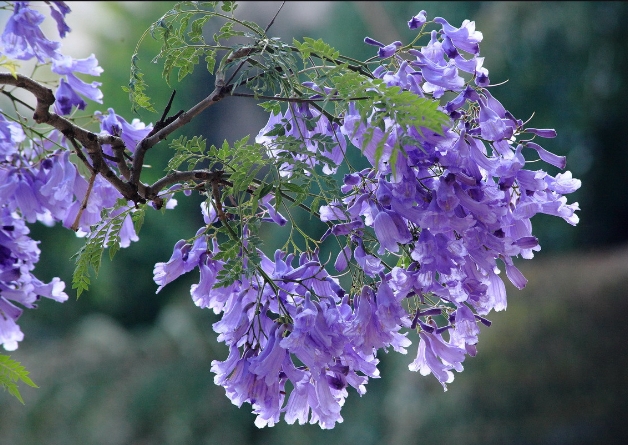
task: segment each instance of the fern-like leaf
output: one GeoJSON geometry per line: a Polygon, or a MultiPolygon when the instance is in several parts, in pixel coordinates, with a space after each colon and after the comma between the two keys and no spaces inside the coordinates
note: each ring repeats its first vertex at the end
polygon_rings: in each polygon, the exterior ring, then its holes
{"type": "Polygon", "coordinates": [[[21,363],[14,360],[9,356],[0,354],[0,385],[23,404],[25,403],[19,391],[17,382],[21,382],[36,389],[38,386],[28,377],[29,373],[21,363]]]}

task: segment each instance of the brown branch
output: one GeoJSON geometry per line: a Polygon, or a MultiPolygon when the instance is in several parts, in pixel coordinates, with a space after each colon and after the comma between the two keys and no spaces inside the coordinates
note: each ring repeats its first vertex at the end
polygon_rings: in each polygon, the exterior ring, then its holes
{"type": "Polygon", "coordinates": [[[146,199],[153,200],[157,198],[160,191],[171,185],[182,182],[191,181],[205,182],[210,181],[214,181],[222,177],[224,173],[222,172],[214,172],[206,170],[193,170],[191,171],[178,171],[171,173],[160,179],[150,186],[146,187],[146,199]]]}
{"type": "MultiPolygon", "coordinates": [[[[47,124],[58,130],[69,139],[76,139],[85,149],[92,162],[92,167],[117,189],[125,198],[134,202],[145,202],[144,198],[138,194],[138,184],[133,185],[120,179],[109,167],[104,159],[101,146],[102,142],[97,135],[50,111],[50,107],[54,104],[55,98],[51,89],[25,76],[18,74],[16,78],[7,73],[0,73],[0,84],[12,85],[27,90],[38,100],[33,115],[33,120],[39,124],[47,124]]],[[[112,145],[123,144],[121,140],[117,142],[112,137],[107,139],[112,145]]]]}
{"type": "Polygon", "coordinates": [[[269,32],[268,31],[274,23],[276,19],[286,2],[284,0],[270,22],[265,29],[265,33],[269,32]]]}
{"type": "Polygon", "coordinates": [[[366,96],[351,98],[348,99],[344,98],[329,98],[331,97],[323,98],[296,98],[272,96],[258,95],[251,93],[239,93],[233,92],[230,96],[239,97],[254,98],[266,100],[271,100],[287,102],[302,103],[325,102],[331,102],[351,100],[365,100],[370,98],[366,96]]]}
{"type": "Polygon", "coordinates": [[[79,223],[81,218],[84,211],[87,207],[88,200],[93,188],[97,175],[96,171],[92,171],[92,174],[89,181],[87,190],[81,205],[78,211],[75,219],[73,225],[72,223],[71,229],[75,232],[77,232],[79,228],[79,223]]]}
{"type": "Polygon", "coordinates": [[[137,144],[133,161],[129,183],[136,186],[138,185],[146,152],[162,140],[178,129],[189,123],[192,119],[208,108],[224,98],[230,89],[224,87],[224,74],[222,78],[223,84],[220,84],[219,72],[217,72],[216,79],[216,86],[210,95],[191,108],[186,112],[181,113],[178,118],[154,134],[146,137],[137,144]]]}

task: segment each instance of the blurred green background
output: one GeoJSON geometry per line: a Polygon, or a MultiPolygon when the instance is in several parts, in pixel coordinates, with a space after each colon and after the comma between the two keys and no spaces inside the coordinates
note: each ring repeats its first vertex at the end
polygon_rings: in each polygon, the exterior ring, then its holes
{"type": "MultiPolygon", "coordinates": [[[[413,38],[405,23],[423,8],[430,18],[441,15],[456,27],[468,17],[485,36],[481,48],[493,84],[509,81],[491,91],[515,116],[525,120],[534,113],[533,127],[557,129],[559,138],[543,142],[546,149],[568,157],[568,167],[584,186],[568,198],[581,204],[580,224],[574,228],[558,218],[535,217],[535,231],[544,248],[533,261],[520,264],[530,283],[523,292],[509,287],[509,309],[492,316],[493,327],[483,329],[477,357],[465,361],[465,369],[444,393],[436,379],[408,371],[407,366],[416,353],[416,344],[405,357],[394,353],[381,355],[381,379],[370,381],[365,397],[351,392],[342,413],[345,420],[330,432],[315,426],[279,426],[261,430],[255,428],[248,404],[238,410],[213,383],[210,362],[227,357],[225,347],[217,343],[210,325],[217,320],[212,312],[196,309],[189,296],[189,286],[199,280],[196,272],[186,275],[156,295],[151,273],[155,262],[169,260],[175,241],[191,237],[202,223],[198,196],[180,200],[176,210],[150,214],[140,235],[141,241],[118,253],[113,264],[106,260],[89,293],[61,304],[44,300],[37,311],[26,311],[20,322],[27,338],[11,356],[25,364],[40,389],[22,388],[26,406],[0,392],[0,435],[3,444],[318,444],[411,444],[455,442],[465,444],[567,444],[628,443],[628,359],[626,311],[628,307],[628,202],[623,181],[628,175],[628,135],[625,116],[628,99],[628,41],[624,27],[628,20],[627,2],[287,2],[274,25],[272,34],[291,41],[292,37],[320,37],[345,54],[360,58],[370,57],[375,50],[361,42],[366,35],[386,43],[413,38]]],[[[72,2],[68,23],[73,30],[64,43],[65,53],[84,58],[94,51],[105,71],[102,76],[105,104],[91,110],[111,108],[131,120],[130,106],[121,86],[128,82],[130,57],[140,34],[172,4],[164,2],[72,2]]],[[[215,144],[256,133],[267,121],[262,109],[243,98],[230,98],[211,108],[184,131],[186,135],[202,134],[215,144]]],[[[43,279],[59,276],[70,283],[74,263],[68,259],[82,243],[65,229],[33,226],[33,238],[41,240],[42,257],[36,273],[43,279]]],[[[214,80],[200,69],[178,86],[173,110],[188,108],[211,91],[214,80]]],[[[164,107],[172,90],[160,78],[161,66],[149,64],[158,46],[148,43],[140,55],[157,109],[164,107]]],[[[277,2],[248,2],[239,7],[240,17],[266,25],[281,4],[277,2]]],[[[169,148],[159,145],[148,156],[155,176],[163,169],[169,148]]],[[[141,120],[154,123],[160,116],[142,113],[141,120]]]]}

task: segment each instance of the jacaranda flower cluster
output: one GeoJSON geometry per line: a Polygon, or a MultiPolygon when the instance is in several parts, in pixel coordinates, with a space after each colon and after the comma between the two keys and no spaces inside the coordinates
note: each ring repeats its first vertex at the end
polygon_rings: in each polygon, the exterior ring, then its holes
{"type": "MultiPolygon", "coordinates": [[[[14,350],[24,336],[16,322],[25,308],[34,308],[41,296],[64,302],[68,297],[64,291],[65,285],[58,277],[48,284],[41,283],[32,273],[40,252],[35,241],[28,236],[29,230],[25,224],[40,221],[48,225],[60,222],[67,228],[73,228],[83,235],[88,234],[93,226],[102,222],[102,212],[113,208],[122,195],[99,175],[90,186],[70,158],[69,143],[63,135],[54,130],[44,138],[27,138],[21,125],[0,115],[0,251],[0,343],[8,350],[14,350]],[[86,195],[90,198],[83,207],[86,195]]],[[[39,27],[45,17],[26,2],[16,2],[1,39],[3,47],[1,53],[7,57],[22,60],[36,59],[41,63],[50,63],[52,72],[62,76],[55,97],[54,111],[60,115],[69,115],[74,107],[84,109],[86,104],[81,95],[102,104],[102,94],[98,82],[87,83],[77,77],[74,72],[98,76],[102,70],[93,54],[85,59],[74,59],[59,52],[62,43],[48,40],[39,27]]],[[[131,149],[152,129],[137,121],[129,124],[110,109],[107,116],[100,115],[102,132],[123,137],[131,149]]],[[[51,17],[56,21],[60,37],[64,37],[70,29],[63,19],[71,10],[64,2],[50,2],[51,17]]],[[[128,216],[121,232],[121,246],[125,247],[138,239],[128,216]]]]}
{"type": "MultiPolygon", "coordinates": [[[[446,390],[467,356],[475,356],[480,322],[490,326],[487,313],[506,309],[506,290],[500,271],[519,289],[527,282],[512,260],[517,257],[529,259],[541,247],[532,232],[531,218],[538,213],[558,216],[575,226],[578,203],[568,204],[564,195],[579,189],[581,183],[568,172],[552,176],[541,170],[528,170],[524,152],[562,169],[567,160],[544,150],[535,140],[557,136],[554,130],[532,128],[512,115],[490,92],[489,78],[479,46],[482,35],[469,20],[457,29],[442,18],[432,20],[441,27],[431,32],[429,43],[420,49],[402,47],[401,41],[386,45],[367,37],[364,42],[378,47],[377,56],[395,62],[381,65],[373,74],[387,84],[426,98],[441,99],[441,109],[450,119],[439,134],[417,126],[402,126],[392,119],[385,119],[384,129],[364,120],[354,105],[335,123],[308,103],[290,104],[286,113],[273,114],[256,139],[267,146],[270,157],[293,159],[278,166],[282,176],[291,177],[295,162],[312,169],[321,164],[324,174],[333,174],[348,149],[360,150],[372,166],[344,176],[343,198],[319,207],[320,220],[331,225],[326,236],[336,236],[344,245],[333,266],[340,273],[352,264],[371,279],[361,289],[346,291],[320,260],[316,251],[295,256],[277,251],[272,259],[262,254],[263,274],[242,278],[226,288],[213,286],[225,263],[214,259],[221,246],[198,238],[194,244],[179,241],[170,261],[155,266],[155,281],[161,287],[182,274],[199,267],[201,279],[191,290],[195,304],[223,315],[213,327],[230,351],[227,360],[213,362],[216,383],[224,387],[233,404],[251,403],[259,426],[274,425],[282,415],[288,423],[316,423],[326,429],[342,421],[340,410],[351,386],[361,395],[369,378],[378,377],[377,350],[390,348],[403,354],[411,344],[407,331],[418,331],[417,355],[408,367],[424,375],[433,374],[446,390]],[[303,151],[288,153],[274,144],[277,125],[285,127],[284,135],[302,140],[303,151]],[[327,163],[320,161],[321,147],[314,138],[323,135],[337,141],[336,146],[325,146],[327,163]],[[400,260],[394,268],[385,264],[386,257],[400,260]],[[400,146],[403,152],[392,165],[391,156],[400,146]]],[[[427,21],[425,10],[407,22],[411,29],[423,28],[427,21]]],[[[206,224],[217,221],[205,207],[206,224]]],[[[310,82],[306,87],[323,91],[310,82]]]]}
{"type": "MultiPolygon", "coordinates": [[[[416,337],[415,356],[408,369],[435,376],[445,390],[468,356],[475,356],[480,324],[490,325],[488,313],[506,309],[507,303],[503,274],[519,289],[527,282],[513,260],[531,258],[541,247],[532,232],[531,218],[539,213],[557,216],[575,226],[578,203],[568,204],[565,196],[582,185],[568,171],[554,175],[528,168],[538,159],[564,170],[567,160],[544,149],[538,139],[556,137],[555,130],[533,128],[513,115],[494,97],[480,48],[483,35],[466,19],[458,29],[439,16],[430,21],[424,10],[408,20],[408,27],[430,38],[425,46],[406,45],[398,41],[387,45],[368,37],[363,42],[376,47],[377,68],[365,76],[374,90],[380,86],[437,103],[444,122],[439,132],[421,125],[421,121],[401,122],[394,111],[376,104],[366,113],[356,97],[334,117],[315,101],[341,102],[337,89],[311,81],[297,86],[313,94],[304,100],[287,97],[283,113],[275,108],[268,122],[255,138],[280,180],[277,187],[250,179],[241,199],[221,199],[220,188],[231,183],[221,172],[205,170],[174,171],[152,185],[172,208],[174,192],[199,190],[209,198],[201,207],[204,224],[192,239],[177,242],[170,260],[155,264],[154,279],[159,291],[181,275],[198,269],[200,278],[190,291],[194,304],[222,315],[213,328],[229,351],[225,360],[212,362],[215,383],[224,387],[230,400],[236,405],[251,404],[259,427],[275,425],[282,417],[289,423],[313,423],[329,429],[342,420],[341,409],[351,387],[364,395],[369,378],[379,378],[377,351],[391,349],[405,355],[416,337]],[[280,207],[283,188],[300,194],[300,187],[289,180],[298,175],[308,178],[320,170],[325,177],[336,175],[344,161],[355,154],[363,157],[365,168],[349,170],[334,197],[310,210],[328,229],[316,244],[335,239],[341,249],[333,261],[323,261],[319,250],[261,252],[252,225],[223,209],[240,205],[254,207],[254,221],[286,226],[290,218],[280,207]],[[234,271],[223,253],[235,244],[221,243],[212,226],[229,227],[240,223],[234,255],[241,259],[235,280],[222,280],[234,271]],[[350,272],[354,279],[348,286],[341,276],[350,272]],[[277,138],[300,146],[292,151],[277,138]]],[[[40,256],[37,243],[28,237],[27,222],[61,223],[82,235],[100,237],[105,245],[114,236],[119,248],[138,240],[131,217],[137,206],[156,199],[149,186],[134,181],[154,129],[136,120],[130,123],[110,109],[107,114],[97,113],[102,138],[100,158],[82,159],[88,174],[80,172],[69,154],[86,157],[67,132],[52,131],[43,138],[27,135],[21,125],[0,113],[0,344],[12,351],[23,336],[16,322],[24,308],[32,308],[40,296],[65,301],[64,284],[57,278],[44,285],[31,273],[40,256]],[[129,197],[129,183],[144,193],[143,200],[129,197]]],[[[85,98],[102,104],[100,83],[82,81],[76,74],[99,76],[102,71],[94,55],[79,60],[60,54],[61,43],[47,39],[38,27],[45,18],[27,2],[17,2],[2,37],[2,56],[45,63],[60,77],[53,108],[58,117],[86,108],[85,98]]],[[[64,19],[70,8],[63,2],[47,2],[61,38],[70,30],[64,19]]],[[[190,148],[188,160],[206,149],[182,140],[177,144],[190,148]]],[[[227,65],[239,54],[254,55],[253,45],[231,52],[227,65]]],[[[177,121],[164,114],[155,131],[177,121]]],[[[268,40],[257,53],[270,53],[268,40]]],[[[324,44],[312,41],[318,51],[326,51],[324,44]]],[[[216,101],[234,90],[222,89],[216,101]]]]}

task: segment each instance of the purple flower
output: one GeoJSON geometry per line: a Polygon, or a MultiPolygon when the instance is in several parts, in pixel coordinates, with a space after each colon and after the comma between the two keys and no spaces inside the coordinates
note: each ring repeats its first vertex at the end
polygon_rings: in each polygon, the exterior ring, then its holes
{"type": "Polygon", "coordinates": [[[377,46],[381,48],[385,46],[384,44],[376,40],[369,37],[365,37],[364,39],[364,43],[374,46],[377,46]]]}
{"type": "Polygon", "coordinates": [[[439,334],[431,334],[424,330],[419,333],[421,339],[419,345],[417,357],[409,366],[409,370],[418,371],[423,375],[428,375],[431,373],[437,378],[446,392],[448,383],[450,383],[455,379],[451,369],[462,371],[462,367],[461,362],[464,361],[465,350],[456,346],[451,345],[443,341],[439,334]]]}
{"type": "Polygon", "coordinates": [[[18,347],[18,342],[23,340],[24,335],[17,323],[10,317],[5,317],[1,307],[0,309],[0,344],[8,351],[15,351],[18,347]]]}
{"type": "Polygon", "coordinates": [[[116,114],[112,108],[109,108],[107,116],[97,111],[94,115],[101,121],[101,131],[108,133],[108,134],[121,137],[125,144],[126,148],[132,152],[135,150],[137,144],[148,135],[153,128],[151,124],[146,125],[137,119],[134,119],[130,124],[122,117],[116,114]]]}
{"type": "Polygon", "coordinates": [[[40,252],[35,241],[28,237],[29,230],[16,212],[12,212],[3,204],[0,208],[0,343],[8,350],[15,350],[23,338],[23,334],[16,323],[25,308],[36,308],[35,302],[43,296],[61,302],[67,300],[68,296],[63,292],[65,284],[57,278],[46,284],[41,282],[31,273],[39,259],[40,252]]]}
{"type": "Polygon", "coordinates": [[[464,79],[458,75],[458,70],[454,62],[451,61],[444,65],[439,65],[424,55],[420,52],[412,51],[417,56],[418,61],[413,63],[420,67],[423,78],[428,82],[433,85],[441,87],[447,90],[460,91],[464,85],[464,79]]]}
{"type": "Polygon", "coordinates": [[[275,205],[270,204],[270,201],[275,198],[273,194],[268,194],[261,198],[259,202],[267,211],[269,215],[271,221],[280,226],[284,226],[288,221],[276,210],[275,205]]]}
{"type": "MultiPolygon", "coordinates": [[[[376,351],[391,347],[402,354],[410,343],[403,328],[419,329],[418,355],[409,368],[435,376],[445,388],[468,355],[475,356],[479,332],[477,321],[490,325],[484,315],[507,307],[506,291],[497,260],[504,262],[506,276],[519,289],[527,282],[517,267],[515,257],[531,258],[540,247],[529,218],[538,213],[557,215],[575,225],[578,203],[568,204],[564,194],[574,192],[581,184],[567,172],[554,177],[544,172],[525,169],[524,146],[534,149],[543,160],[564,168],[564,158],[553,155],[532,142],[521,142],[521,133],[553,138],[555,131],[526,128],[486,88],[490,82],[478,50],[482,36],[468,20],[456,29],[439,17],[442,31],[432,31],[430,42],[420,50],[408,50],[417,60],[401,62],[396,70],[382,64],[372,72],[387,85],[429,100],[441,98],[448,90],[458,93],[440,106],[450,117],[438,133],[421,127],[421,122],[396,122],[397,115],[378,108],[370,115],[353,103],[332,123],[310,104],[289,104],[285,113],[272,114],[256,139],[276,162],[281,179],[288,181],[299,168],[308,177],[318,165],[325,175],[334,173],[352,143],[371,166],[346,174],[340,192],[320,208],[320,219],[330,226],[319,241],[335,236],[341,249],[332,267],[344,272],[349,265],[367,277],[358,296],[344,290],[338,277],[330,275],[331,262],[320,262],[318,250],[297,256],[277,250],[271,259],[258,250],[258,271],[237,277],[229,287],[215,287],[226,263],[215,259],[220,249],[216,239],[210,249],[205,238],[218,224],[215,212],[206,201],[202,209],[205,223],[193,245],[180,240],[168,262],[155,265],[155,280],[160,287],[198,266],[201,280],[190,289],[194,303],[223,314],[213,328],[230,351],[227,361],[212,363],[216,383],[225,387],[228,397],[237,405],[250,402],[258,426],[273,426],[284,412],[287,423],[317,423],[327,429],[342,421],[340,410],[350,385],[363,395],[369,377],[378,377],[376,351]],[[397,267],[388,268],[381,259],[385,254],[387,262],[398,257],[397,267]],[[298,141],[288,149],[279,135],[298,141]]],[[[272,193],[259,199],[259,214],[280,225],[286,224],[273,203],[272,193]]],[[[124,136],[123,124],[110,109],[109,115],[100,117],[103,131],[124,136]]],[[[50,167],[39,172],[47,194],[62,184],[60,168],[53,175],[50,167]]],[[[365,43],[378,47],[379,57],[391,57],[403,46],[399,41],[388,45],[366,37],[365,43]]],[[[13,196],[22,176],[13,170],[0,187],[0,196],[13,196]]],[[[330,88],[307,82],[313,98],[337,94],[330,88]]],[[[424,10],[407,23],[411,29],[421,28],[427,22],[424,10]]],[[[244,250],[238,254],[247,269],[251,263],[244,250]]],[[[12,262],[2,270],[7,277],[14,275],[12,262]]],[[[248,230],[243,230],[243,244],[247,245],[248,230]]]]}
{"type": "MultiPolygon", "coordinates": [[[[393,345],[394,349],[405,354],[405,347],[409,346],[410,342],[405,336],[396,332],[402,327],[397,323],[388,326],[385,311],[385,306],[381,306],[380,302],[376,300],[374,293],[369,287],[364,286],[360,295],[355,304],[355,312],[350,324],[346,330],[346,334],[353,338],[352,343],[357,351],[365,355],[373,354],[375,350],[393,345]]],[[[399,306],[404,313],[403,309],[399,306]]]]}
{"type": "Polygon", "coordinates": [[[27,2],[16,2],[13,15],[9,19],[2,35],[2,40],[4,47],[3,53],[8,57],[23,60],[28,60],[36,56],[40,63],[45,63],[48,59],[56,59],[62,56],[57,51],[60,46],[60,42],[54,42],[47,39],[39,28],[44,19],[43,15],[29,7],[27,2]]]}
{"type": "Polygon", "coordinates": [[[283,363],[284,359],[287,355],[287,351],[280,344],[282,340],[282,335],[285,330],[284,328],[278,329],[276,323],[269,334],[269,338],[262,352],[258,355],[249,359],[250,365],[249,370],[263,379],[267,385],[271,385],[277,379],[283,363]]]}
{"type": "Polygon", "coordinates": [[[78,172],[75,165],[69,161],[70,152],[66,151],[59,155],[52,157],[53,165],[49,172],[46,173],[44,183],[39,189],[42,204],[52,215],[56,220],[61,221],[65,219],[69,208],[74,203],[74,187],[78,172]]]}
{"type": "Polygon", "coordinates": [[[581,181],[572,177],[572,174],[569,170],[564,173],[557,174],[555,178],[553,178],[547,174],[544,179],[547,184],[547,188],[559,194],[568,194],[573,192],[577,190],[581,187],[581,181]]]}
{"type": "Polygon", "coordinates": [[[67,82],[62,78],[60,81],[59,87],[55,93],[55,99],[54,108],[56,113],[60,115],[66,115],[70,114],[74,106],[81,110],[85,109],[87,104],[67,82]]]}
{"type": "Polygon", "coordinates": [[[416,29],[422,27],[426,22],[427,21],[426,16],[426,12],[425,10],[421,10],[420,12],[409,21],[408,20],[408,25],[409,29],[416,29]]]}
{"type": "MultiPolygon", "coordinates": [[[[90,226],[102,223],[102,211],[106,209],[111,209],[122,196],[111,184],[100,176],[97,176],[87,202],[87,206],[84,210],[79,221],[79,228],[88,234],[90,230],[90,226]]],[[[76,199],[70,207],[63,221],[63,225],[68,228],[72,227],[87,192],[87,181],[79,175],[76,175],[74,183],[74,192],[76,199]]]]}
{"type": "Polygon", "coordinates": [[[9,160],[9,157],[16,153],[19,144],[23,142],[26,137],[22,128],[18,123],[9,121],[2,115],[0,113],[0,161],[9,160]]]}
{"type": "Polygon", "coordinates": [[[355,249],[354,256],[358,265],[362,268],[366,274],[372,277],[376,276],[383,271],[384,267],[381,263],[380,259],[372,255],[366,253],[360,240],[358,245],[355,249]]]}
{"type": "Polygon", "coordinates": [[[64,56],[52,61],[52,71],[60,75],[67,75],[77,72],[94,76],[99,76],[104,70],[98,65],[98,61],[93,53],[88,58],[82,59],[74,59],[69,56],[64,56]]]}
{"type": "Polygon", "coordinates": [[[391,252],[398,252],[399,248],[398,243],[405,244],[412,240],[412,236],[409,231],[406,224],[400,216],[393,212],[382,211],[378,213],[373,222],[373,228],[380,244],[378,254],[382,255],[387,250],[391,252]]]}
{"type": "Polygon", "coordinates": [[[201,228],[197,233],[197,237],[193,244],[186,243],[183,239],[176,243],[170,260],[166,263],[161,262],[156,264],[154,268],[154,282],[159,285],[158,292],[167,284],[171,282],[179,276],[192,270],[199,265],[201,255],[205,253],[207,248],[207,244],[203,234],[205,229],[201,228]]]}
{"type": "Polygon", "coordinates": [[[57,24],[57,28],[61,38],[65,37],[66,33],[72,31],[66,23],[64,18],[71,10],[64,1],[52,1],[50,5],[51,17],[55,20],[57,24]]]}
{"type": "Polygon", "coordinates": [[[558,156],[546,150],[539,145],[535,143],[531,142],[527,142],[526,146],[535,150],[536,150],[542,160],[563,170],[566,166],[566,156],[558,156]]]}
{"type": "Polygon", "coordinates": [[[351,253],[352,255],[351,249],[349,245],[347,245],[340,251],[334,264],[335,269],[340,272],[345,270],[348,267],[348,263],[351,259],[351,253]]]}
{"type": "Polygon", "coordinates": [[[395,53],[402,45],[401,41],[396,41],[392,43],[383,47],[378,50],[378,57],[382,58],[386,58],[390,57],[395,54],[395,53]]]}
{"type": "Polygon", "coordinates": [[[466,305],[459,306],[454,314],[455,326],[451,335],[451,343],[460,348],[465,348],[465,344],[474,345],[478,342],[478,336],[480,331],[473,313],[466,305]]]}
{"type": "Polygon", "coordinates": [[[67,76],[67,80],[68,84],[73,90],[82,95],[98,103],[102,103],[103,94],[99,88],[102,84],[99,82],[92,82],[88,84],[77,77],[74,74],[70,73],[67,76]]]}
{"type": "Polygon", "coordinates": [[[504,113],[499,113],[503,107],[496,101],[492,102],[495,107],[494,109],[484,100],[480,98],[480,106],[479,123],[482,137],[487,140],[492,141],[497,141],[510,138],[513,133],[513,128],[509,123],[511,122],[506,119],[502,119],[504,113]]]}
{"type": "Polygon", "coordinates": [[[475,22],[467,20],[464,20],[460,28],[452,27],[444,18],[438,17],[433,21],[442,25],[443,32],[451,39],[455,46],[469,53],[478,54],[479,52],[479,43],[482,40],[483,36],[481,32],[475,30],[475,22]]]}

